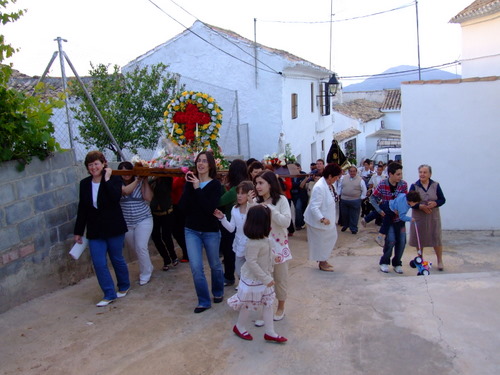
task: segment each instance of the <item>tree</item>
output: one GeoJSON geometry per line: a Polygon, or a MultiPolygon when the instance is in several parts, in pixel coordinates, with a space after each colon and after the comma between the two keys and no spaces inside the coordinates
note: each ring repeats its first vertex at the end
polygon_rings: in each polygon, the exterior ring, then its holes
{"type": "MultiPolygon", "coordinates": [[[[109,65],[99,64],[95,66],[91,64],[90,76],[91,82],[88,91],[115,139],[121,149],[127,148],[135,154],[138,148],[152,149],[156,147],[160,134],[164,131],[162,121],[167,104],[175,94],[176,80],[171,73],[166,72],[167,66],[161,63],[143,68],[136,67],[133,71],[122,74],[119,67],[115,64],[112,74],[108,73],[109,65]]],[[[103,149],[109,149],[120,159],[117,149],[105,132],[101,123],[90,102],[87,98],[82,87],[72,80],[70,86],[72,94],[78,98],[81,102],[78,107],[72,109],[75,114],[75,118],[83,124],[79,126],[81,141],[87,146],[103,149]]]]}
{"type": "MultiPolygon", "coordinates": [[[[50,97],[44,100],[39,97],[30,95],[11,88],[7,85],[12,74],[12,66],[3,64],[3,60],[16,52],[15,48],[5,42],[4,36],[0,34],[0,161],[19,160],[18,170],[22,170],[31,161],[33,156],[37,156],[42,160],[53,152],[61,149],[53,136],[54,128],[50,120],[53,107],[63,107],[62,97],[50,97]]],[[[0,18],[2,25],[16,21],[25,13],[24,9],[10,13],[0,12],[0,18]]],[[[15,4],[16,0],[0,0],[0,8],[6,8],[9,3],[15,4]]],[[[44,89],[44,84],[39,84],[35,89],[35,94],[44,89]]]]}

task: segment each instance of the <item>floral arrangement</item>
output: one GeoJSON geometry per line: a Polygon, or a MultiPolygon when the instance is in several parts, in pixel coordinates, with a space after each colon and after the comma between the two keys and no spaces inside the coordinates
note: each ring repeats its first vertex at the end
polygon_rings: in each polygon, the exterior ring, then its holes
{"type": "Polygon", "coordinates": [[[296,156],[292,154],[290,144],[286,144],[285,147],[285,153],[284,155],[286,164],[292,164],[296,162],[297,160],[296,156]]]}
{"type": "Polygon", "coordinates": [[[273,167],[282,167],[286,166],[285,154],[280,154],[275,153],[268,155],[264,155],[263,160],[264,165],[269,165],[273,167]]]}
{"type": "Polygon", "coordinates": [[[216,102],[214,98],[205,93],[192,91],[184,91],[176,96],[168,105],[165,114],[166,132],[170,139],[177,145],[190,145],[201,148],[206,149],[210,148],[217,149],[217,140],[219,136],[219,130],[222,124],[222,110],[216,102]]]}
{"type": "Polygon", "coordinates": [[[265,165],[269,165],[275,168],[283,167],[289,164],[295,163],[297,159],[292,153],[290,144],[286,144],[284,153],[275,153],[268,155],[264,155],[263,162],[265,165]]]}

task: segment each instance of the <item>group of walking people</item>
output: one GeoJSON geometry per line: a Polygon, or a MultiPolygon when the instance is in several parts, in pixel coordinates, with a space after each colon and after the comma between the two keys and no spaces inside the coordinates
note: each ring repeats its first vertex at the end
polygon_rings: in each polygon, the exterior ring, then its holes
{"type": "MultiPolygon", "coordinates": [[[[337,239],[337,207],[340,198],[340,209],[348,211],[349,224],[345,225],[356,233],[359,217],[355,218],[349,212],[352,203],[341,204],[352,199],[352,191],[366,191],[358,181],[356,168],[344,175],[340,166],[317,161],[317,171],[296,181],[288,179],[287,184],[274,172],[258,161],[233,160],[224,181],[218,180],[215,160],[212,152],[200,152],[196,157],[194,170],[187,172],[175,189],[173,180],[139,178],[132,176],[114,176],[103,154],[97,150],[87,153],[85,164],[90,175],[80,182],[80,197],[74,234],[76,242],[81,242],[84,234],[88,237],[91,257],[104,297],[96,306],[105,306],[119,298],[125,297],[130,289],[128,268],[122,253],[124,241],[137,252],[139,267],[139,285],[146,285],[150,280],[153,270],[148,247],[149,238],[153,233],[153,240],[164,261],[163,270],[179,265],[172,238],[172,234],[183,251],[182,260],[189,262],[198,301],[193,313],[201,313],[224,300],[225,287],[234,286],[237,292],[227,300],[228,305],[240,313],[232,332],[244,340],[254,339],[247,330],[251,310],[262,310],[262,318],[254,321],[256,326],[265,326],[264,340],[281,343],[288,340],[275,332],[273,322],[284,319],[288,282],[288,262],[292,257],[288,238],[292,222],[291,199],[284,195],[283,186],[303,188],[309,183],[309,193],[305,208],[295,215],[297,230],[307,226],[309,258],[317,262],[321,271],[333,272],[333,266],[328,262],[337,239]],[[210,288],[203,266],[203,248],[210,268],[210,288]],[[115,272],[117,289],[107,266],[108,255],[115,272]],[[176,208],[179,216],[172,216],[176,208]],[[350,225],[356,219],[356,227],[350,225]]],[[[386,231],[383,255],[380,260],[380,270],[387,272],[392,252],[395,248],[392,264],[397,273],[401,273],[401,259],[406,241],[403,217],[404,203],[396,207],[384,204],[407,192],[407,184],[402,179],[402,166],[396,162],[388,166],[389,176],[374,187],[370,199],[379,215],[386,216],[384,231],[386,231]]],[[[445,200],[439,184],[430,179],[431,167],[424,165],[419,168],[420,180],[410,187],[422,198],[410,200],[414,215],[409,243],[413,246],[414,223],[419,225],[421,247],[433,246],[436,252],[439,270],[443,270],[439,209],[445,200]]],[[[122,162],[118,169],[133,169],[132,163],[122,162]]]]}

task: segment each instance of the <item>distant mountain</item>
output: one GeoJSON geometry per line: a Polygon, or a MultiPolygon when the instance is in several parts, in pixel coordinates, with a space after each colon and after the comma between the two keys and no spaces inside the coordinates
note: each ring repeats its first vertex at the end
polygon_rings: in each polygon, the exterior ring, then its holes
{"type": "MultiPolygon", "coordinates": [[[[414,66],[401,65],[399,66],[390,68],[382,73],[381,74],[395,73],[390,75],[378,76],[373,76],[359,83],[349,85],[343,88],[343,92],[374,91],[386,89],[397,89],[401,87],[401,82],[408,81],[414,81],[419,79],[418,74],[418,67],[414,66]],[[397,73],[399,72],[405,72],[403,73],[397,73]]],[[[430,80],[443,79],[443,80],[460,78],[460,76],[449,72],[437,69],[421,69],[421,80],[430,80]]]]}

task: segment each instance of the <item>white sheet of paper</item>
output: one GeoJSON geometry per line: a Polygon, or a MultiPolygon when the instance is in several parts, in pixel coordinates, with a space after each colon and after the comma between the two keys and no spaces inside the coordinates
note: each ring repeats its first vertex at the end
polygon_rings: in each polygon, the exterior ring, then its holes
{"type": "Polygon", "coordinates": [[[73,259],[78,260],[81,255],[85,249],[88,245],[88,240],[86,237],[82,236],[82,242],[80,245],[79,243],[75,243],[69,253],[73,258],[73,259]]]}

